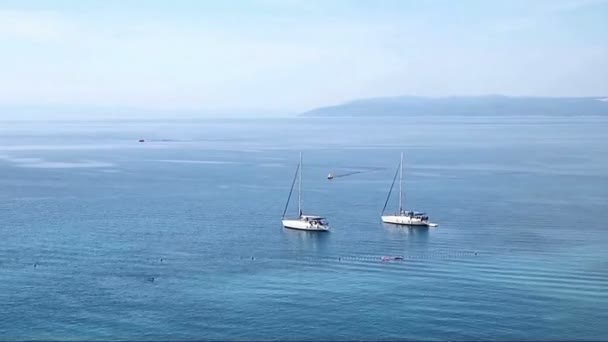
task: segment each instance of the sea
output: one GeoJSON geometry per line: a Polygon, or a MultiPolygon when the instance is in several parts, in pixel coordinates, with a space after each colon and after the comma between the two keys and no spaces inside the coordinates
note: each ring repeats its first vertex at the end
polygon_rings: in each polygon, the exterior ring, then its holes
{"type": "MultiPolygon", "coordinates": [[[[523,115],[384,118],[252,118],[79,121],[0,121],[0,340],[453,340],[608,340],[608,117],[523,115]],[[380,218],[402,151],[404,155],[403,188],[405,209],[425,212],[438,228],[410,228],[383,224],[380,218]],[[301,153],[302,157],[302,209],[305,214],[324,216],[332,228],[327,234],[283,229],[281,220],[301,153]]],[[[387,213],[399,210],[397,184],[387,204],[387,213]]],[[[285,215],[297,216],[297,183],[285,215]]]]}

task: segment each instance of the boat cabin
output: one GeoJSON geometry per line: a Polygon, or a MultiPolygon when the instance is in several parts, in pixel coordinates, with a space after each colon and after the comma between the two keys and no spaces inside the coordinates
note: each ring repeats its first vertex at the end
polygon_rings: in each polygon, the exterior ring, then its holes
{"type": "Polygon", "coordinates": [[[428,216],[424,212],[406,211],[402,211],[400,215],[402,216],[406,216],[411,218],[415,218],[419,219],[423,221],[427,221],[428,220],[428,216]]]}
{"type": "Polygon", "coordinates": [[[314,225],[316,224],[323,225],[328,225],[328,223],[325,218],[320,216],[306,215],[301,215],[300,219],[306,222],[309,222],[314,225]]]}

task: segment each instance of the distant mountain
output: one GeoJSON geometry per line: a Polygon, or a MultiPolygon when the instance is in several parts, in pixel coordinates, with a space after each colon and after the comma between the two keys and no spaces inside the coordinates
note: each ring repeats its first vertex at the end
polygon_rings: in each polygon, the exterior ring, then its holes
{"type": "Polygon", "coordinates": [[[432,98],[428,97],[403,96],[363,99],[332,106],[318,108],[301,114],[301,116],[322,117],[360,117],[383,116],[434,115],[470,115],[474,116],[511,115],[608,115],[608,98],[602,97],[516,97],[497,95],[489,95],[485,96],[467,96],[432,98]]]}

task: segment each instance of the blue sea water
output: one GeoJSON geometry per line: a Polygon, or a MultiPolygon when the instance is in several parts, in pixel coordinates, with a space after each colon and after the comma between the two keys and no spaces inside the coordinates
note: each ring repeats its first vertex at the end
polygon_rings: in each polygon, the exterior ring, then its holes
{"type": "MultiPolygon", "coordinates": [[[[323,340],[608,340],[608,117],[416,117],[405,119],[250,119],[87,122],[0,122],[0,340],[114,340],[118,339],[323,340]],[[381,224],[379,216],[402,150],[405,154],[405,207],[427,212],[438,228],[410,229],[381,224]],[[303,154],[304,213],[326,215],[332,227],[331,233],[318,234],[282,229],[280,219],[301,150],[303,154]],[[327,173],[343,174],[366,171],[327,181],[327,173]],[[404,256],[404,261],[382,261],[382,256],[404,256]]],[[[397,198],[390,199],[389,210],[396,210],[397,198]]],[[[288,213],[297,214],[293,204],[288,213]]]]}

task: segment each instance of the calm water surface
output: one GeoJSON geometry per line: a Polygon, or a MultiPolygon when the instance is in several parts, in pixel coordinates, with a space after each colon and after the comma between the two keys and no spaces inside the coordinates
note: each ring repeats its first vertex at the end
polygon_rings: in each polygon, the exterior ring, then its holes
{"type": "MultiPolygon", "coordinates": [[[[608,332],[608,118],[548,118],[544,117],[474,118],[451,117],[398,120],[297,119],[87,122],[0,122],[0,339],[173,339],[303,339],[556,340],[607,340],[608,332]],[[405,154],[405,185],[407,209],[424,210],[441,226],[429,229],[410,229],[383,225],[378,218],[402,150],[405,154]],[[300,150],[304,153],[304,212],[326,216],[334,231],[324,235],[282,229],[280,219],[300,150]],[[365,171],[328,182],[327,173],[342,174],[365,171]],[[404,261],[382,262],[381,257],[403,255],[404,261]]],[[[395,211],[397,203],[394,197],[388,208],[395,211]]]]}

